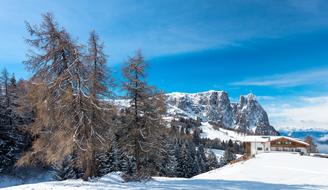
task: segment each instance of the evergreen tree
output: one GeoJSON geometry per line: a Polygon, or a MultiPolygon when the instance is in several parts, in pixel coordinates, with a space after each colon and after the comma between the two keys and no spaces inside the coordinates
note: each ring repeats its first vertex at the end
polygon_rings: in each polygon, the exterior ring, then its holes
{"type": "Polygon", "coordinates": [[[55,163],[52,167],[54,176],[57,180],[76,179],[80,177],[81,173],[77,167],[76,169],[74,162],[76,162],[76,157],[73,155],[69,155],[59,162],[55,163]]]}
{"type": "Polygon", "coordinates": [[[196,148],[195,144],[191,141],[189,141],[188,146],[188,150],[189,148],[188,152],[190,153],[190,156],[192,160],[192,164],[191,168],[190,177],[194,176],[200,173],[201,172],[200,163],[198,162],[196,148]]]}
{"type": "Polygon", "coordinates": [[[188,148],[187,142],[183,144],[179,151],[178,160],[177,173],[178,177],[184,177],[189,178],[197,174],[196,170],[198,169],[196,165],[195,167],[195,162],[189,147],[188,148]]]}
{"type": "Polygon", "coordinates": [[[0,82],[1,80],[2,92],[2,96],[3,94],[2,100],[5,107],[8,108],[10,105],[10,100],[9,89],[10,81],[9,74],[6,68],[4,68],[1,73],[0,82]]]}
{"type": "Polygon", "coordinates": [[[205,153],[203,146],[204,145],[200,145],[197,150],[197,154],[196,158],[199,166],[199,173],[203,173],[207,171],[208,171],[207,161],[205,153]]]}
{"type": "Polygon", "coordinates": [[[200,144],[201,140],[200,133],[200,129],[198,128],[196,128],[193,133],[193,142],[196,143],[194,144],[198,146],[200,144]]]}
{"type": "Polygon", "coordinates": [[[165,140],[162,142],[164,143],[163,147],[163,151],[160,152],[162,158],[161,160],[157,160],[158,175],[161,176],[168,176],[172,177],[175,176],[177,164],[177,160],[175,156],[175,148],[173,139],[168,136],[165,136],[165,140]]]}
{"type": "Polygon", "coordinates": [[[215,155],[212,151],[210,151],[208,156],[207,158],[207,162],[208,170],[213,170],[219,167],[219,164],[215,155]]]}
{"type": "Polygon", "coordinates": [[[0,89],[3,89],[0,95],[0,173],[5,172],[10,172],[13,168],[14,163],[17,161],[19,154],[25,150],[29,145],[30,140],[28,135],[21,129],[22,125],[27,123],[22,117],[18,111],[19,106],[18,103],[18,98],[17,94],[18,90],[14,76],[10,78],[6,69],[4,69],[1,74],[1,78],[0,89]]]}
{"type": "Polygon", "coordinates": [[[166,167],[166,171],[165,172],[166,176],[170,177],[174,177],[176,176],[176,172],[178,164],[177,159],[173,153],[172,155],[173,151],[170,151],[168,155],[168,160],[165,166],[166,167]]]}
{"type": "Polygon", "coordinates": [[[124,162],[123,157],[121,152],[114,141],[113,143],[112,141],[110,149],[104,152],[100,152],[97,156],[98,170],[97,168],[98,174],[98,176],[102,176],[111,172],[116,171],[120,171],[124,170],[123,162],[124,162]]]}
{"type": "Polygon", "coordinates": [[[227,147],[224,153],[223,157],[221,157],[219,165],[221,166],[219,167],[221,167],[227,164],[236,159],[236,156],[234,152],[233,145],[232,141],[230,139],[227,146],[227,147]]]}

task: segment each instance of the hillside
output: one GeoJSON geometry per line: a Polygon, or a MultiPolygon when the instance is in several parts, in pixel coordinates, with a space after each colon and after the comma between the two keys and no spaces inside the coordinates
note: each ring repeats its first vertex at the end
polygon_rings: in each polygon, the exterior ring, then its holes
{"type": "Polygon", "coordinates": [[[176,178],[171,178],[155,177],[154,180],[144,183],[124,183],[118,173],[113,173],[96,180],[89,182],[84,182],[81,180],[68,180],[60,182],[47,182],[10,187],[4,189],[12,190],[53,189],[139,189],[170,189],[174,190],[179,189],[186,189],[190,190],[203,189],[213,189],[234,190],[247,189],[251,190],[256,189],[290,189],[294,190],[303,189],[328,189],[328,167],[322,167],[328,165],[328,159],[304,156],[290,153],[265,153],[247,161],[234,164],[196,176],[190,179],[176,178]]]}
{"type": "Polygon", "coordinates": [[[246,181],[256,181],[265,183],[280,184],[286,184],[295,185],[299,184],[324,186],[328,189],[328,167],[322,167],[328,165],[328,159],[305,156],[301,156],[298,154],[278,152],[274,152],[272,153],[266,153],[257,155],[256,157],[247,161],[225,166],[225,167],[214,170],[194,177],[194,179],[219,179],[223,180],[246,181]]]}

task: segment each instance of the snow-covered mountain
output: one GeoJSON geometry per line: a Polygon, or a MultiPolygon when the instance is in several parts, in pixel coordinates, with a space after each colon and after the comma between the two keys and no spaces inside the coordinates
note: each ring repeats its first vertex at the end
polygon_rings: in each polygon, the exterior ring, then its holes
{"type": "Polygon", "coordinates": [[[172,118],[182,117],[186,118],[199,119],[203,122],[209,122],[214,123],[220,127],[232,129],[248,133],[266,135],[278,135],[277,131],[271,126],[266,112],[254,97],[252,93],[246,96],[241,96],[239,102],[231,103],[227,93],[223,91],[205,91],[207,92],[193,93],[181,93],[177,92],[166,94],[168,109],[168,117],[174,117],[172,118]]]}

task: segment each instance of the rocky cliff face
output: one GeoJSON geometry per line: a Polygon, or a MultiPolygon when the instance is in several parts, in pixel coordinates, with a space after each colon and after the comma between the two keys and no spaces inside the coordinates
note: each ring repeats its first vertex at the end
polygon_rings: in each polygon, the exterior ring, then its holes
{"type": "Polygon", "coordinates": [[[267,114],[260,104],[255,100],[254,95],[250,94],[245,97],[241,95],[239,103],[231,103],[227,93],[223,91],[207,91],[209,92],[195,93],[191,94],[185,93],[171,93],[167,94],[168,114],[169,117],[183,117],[196,119],[199,118],[204,122],[213,122],[222,127],[229,128],[252,134],[271,135],[278,135],[277,131],[270,125],[267,114]]]}

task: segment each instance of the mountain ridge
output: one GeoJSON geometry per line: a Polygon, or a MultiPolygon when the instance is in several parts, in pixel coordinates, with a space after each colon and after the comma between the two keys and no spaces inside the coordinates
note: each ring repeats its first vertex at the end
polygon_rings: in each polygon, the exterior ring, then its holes
{"type": "Polygon", "coordinates": [[[168,111],[168,115],[172,117],[183,117],[195,119],[199,119],[203,122],[214,122],[220,127],[233,129],[250,134],[267,135],[278,135],[279,133],[270,124],[268,116],[266,112],[258,102],[253,94],[249,94],[246,96],[240,96],[239,102],[231,102],[228,93],[224,91],[209,90],[207,91],[196,93],[190,93],[174,92],[165,94],[167,99],[168,111]]]}

